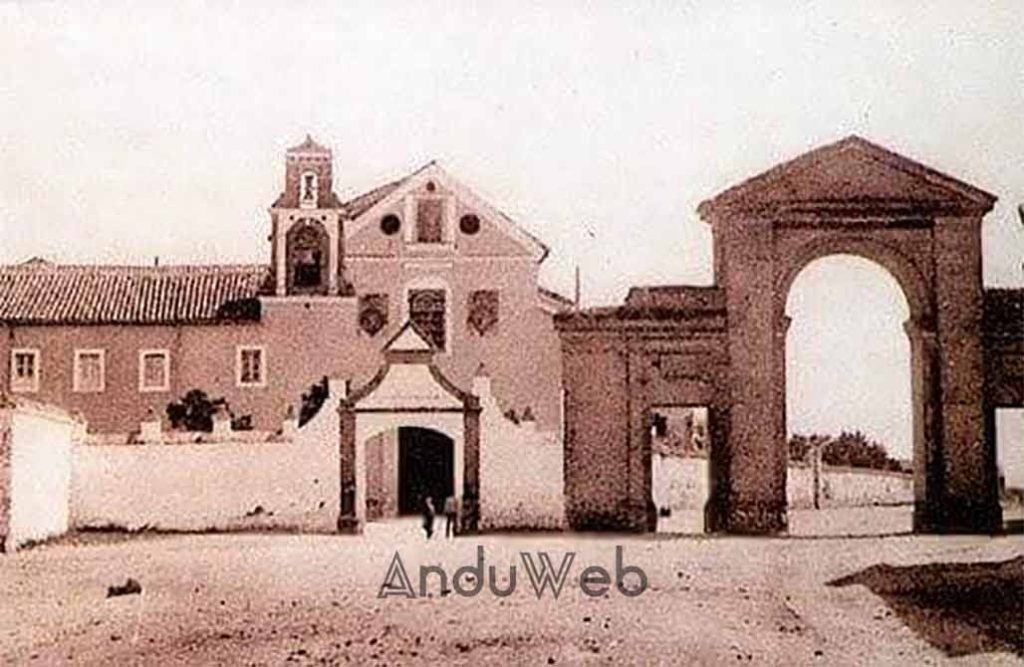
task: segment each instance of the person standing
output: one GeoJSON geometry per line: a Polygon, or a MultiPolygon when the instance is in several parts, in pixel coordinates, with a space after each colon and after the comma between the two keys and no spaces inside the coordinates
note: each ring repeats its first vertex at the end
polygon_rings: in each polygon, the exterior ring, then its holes
{"type": "Polygon", "coordinates": [[[443,509],[446,518],[445,531],[445,538],[453,538],[456,534],[458,530],[459,508],[458,498],[453,494],[446,498],[443,509]]]}
{"type": "Polygon", "coordinates": [[[436,512],[432,499],[429,495],[425,497],[423,507],[423,527],[428,540],[432,538],[434,525],[434,520],[436,512]]]}

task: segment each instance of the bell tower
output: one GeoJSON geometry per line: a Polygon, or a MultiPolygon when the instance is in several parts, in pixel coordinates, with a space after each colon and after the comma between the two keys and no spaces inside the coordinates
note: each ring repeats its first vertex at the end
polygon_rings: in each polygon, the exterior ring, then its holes
{"type": "Polygon", "coordinates": [[[302,143],[287,150],[285,160],[285,177],[284,190],[270,209],[272,224],[271,245],[271,263],[274,280],[274,293],[279,296],[294,295],[338,295],[342,288],[342,206],[332,189],[332,151],[307,135],[302,143]]]}

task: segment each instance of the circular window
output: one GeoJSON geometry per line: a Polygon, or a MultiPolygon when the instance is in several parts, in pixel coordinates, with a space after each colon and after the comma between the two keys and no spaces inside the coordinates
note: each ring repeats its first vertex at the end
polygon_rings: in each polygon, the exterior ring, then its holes
{"type": "Polygon", "coordinates": [[[472,235],[477,233],[480,229],[480,220],[475,214],[468,214],[461,217],[459,224],[461,232],[467,235],[472,235]]]}
{"type": "Polygon", "coordinates": [[[397,215],[389,214],[382,218],[380,225],[381,230],[384,234],[389,236],[397,233],[401,226],[401,222],[397,215]]]}
{"type": "Polygon", "coordinates": [[[436,186],[434,182],[432,181],[428,181],[426,185],[426,189],[427,191],[432,193],[436,190],[436,186]]]}

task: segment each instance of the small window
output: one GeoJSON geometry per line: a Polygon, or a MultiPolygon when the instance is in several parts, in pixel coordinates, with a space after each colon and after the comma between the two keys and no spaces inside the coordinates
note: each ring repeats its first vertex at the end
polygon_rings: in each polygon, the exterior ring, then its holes
{"type": "Polygon", "coordinates": [[[74,359],[73,392],[103,392],[105,388],[105,351],[100,349],[93,350],[76,350],[74,359]]]}
{"type": "Polygon", "coordinates": [[[168,391],[170,387],[170,356],[168,350],[142,350],[139,354],[139,392],[155,392],[168,391]]]}
{"type": "Polygon", "coordinates": [[[313,172],[305,172],[301,175],[300,186],[300,205],[304,207],[315,207],[317,200],[317,175],[313,172]]]}
{"type": "Polygon", "coordinates": [[[479,217],[473,214],[468,214],[461,217],[459,223],[460,231],[466,235],[473,235],[479,232],[480,228],[480,222],[479,217]]]}
{"type": "Polygon", "coordinates": [[[382,217],[380,224],[381,231],[387,236],[391,236],[397,233],[401,227],[401,221],[396,215],[390,214],[382,217]]]}
{"type": "Polygon", "coordinates": [[[409,318],[420,332],[426,335],[438,350],[442,351],[446,350],[446,294],[444,289],[412,289],[408,294],[409,318]]]}
{"type": "Polygon", "coordinates": [[[37,392],[39,388],[39,377],[40,373],[39,360],[39,351],[35,349],[23,349],[12,349],[11,358],[10,388],[12,392],[37,392]]]}
{"type": "Polygon", "coordinates": [[[241,387],[262,387],[266,385],[266,365],[264,348],[257,346],[242,346],[237,349],[237,384],[241,387]]]}
{"type": "Polygon", "coordinates": [[[419,200],[417,204],[417,216],[416,243],[441,243],[443,239],[443,224],[444,202],[441,198],[425,198],[419,200]]]}

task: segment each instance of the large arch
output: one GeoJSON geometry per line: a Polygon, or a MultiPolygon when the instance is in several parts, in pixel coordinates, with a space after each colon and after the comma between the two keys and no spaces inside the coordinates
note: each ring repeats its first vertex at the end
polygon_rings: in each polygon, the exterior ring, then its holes
{"type": "Polygon", "coordinates": [[[783,163],[702,203],[697,212],[713,229],[715,287],[708,288],[677,286],[633,288],[624,306],[561,314],[555,320],[562,340],[566,429],[565,455],[566,503],[570,526],[637,530],[649,526],[650,452],[646,415],[652,405],[684,399],[683,377],[705,375],[713,384],[709,421],[713,439],[711,493],[706,517],[709,530],[741,533],[775,533],[787,530],[785,386],[786,297],[797,274],[814,259],[835,254],[852,254],[879,264],[895,278],[907,299],[910,315],[905,327],[911,344],[914,439],[917,476],[914,529],[927,532],[994,532],[1002,527],[990,418],[995,401],[984,398],[985,386],[992,392],[1020,374],[995,372],[995,359],[1020,355],[1018,339],[1003,344],[982,321],[982,311],[1001,322],[1012,308],[1000,306],[982,287],[980,225],[996,197],[857,137],[851,137],[783,163]]]}
{"type": "MultiPolygon", "coordinates": [[[[915,369],[920,367],[920,349],[914,349],[911,322],[920,317],[901,280],[867,252],[849,253],[849,246],[840,245],[846,252],[832,254],[825,252],[816,253],[776,292],[785,299],[786,337],[783,343],[782,373],[786,446],[791,435],[832,435],[857,431],[884,445],[889,456],[899,453],[919,463],[913,486],[920,502],[926,497],[925,448],[921,418],[923,405],[920,385],[915,387],[915,369]],[[869,302],[875,310],[863,319],[857,309],[869,302]],[[798,297],[811,297],[811,302],[794,303],[798,297]],[[844,278],[841,291],[836,289],[836,278],[844,278]],[[790,421],[796,412],[802,428],[790,421]]],[[[790,530],[806,535],[828,530],[813,513],[800,513],[798,522],[792,511],[809,500],[815,509],[821,509],[819,502],[828,499],[830,483],[802,490],[800,465],[790,461],[786,472],[797,480],[787,479],[787,510],[790,530]]],[[[905,507],[887,514],[891,519],[875,527],[883,531],[909,531],[911,518],[905,507]]],[[[805,460],[814,471],[813,457],[805,460]]],[[[896,499],[894,495],[883,501],[887,504],[896,499]]],[[[900,495],[900,502],[908,502],[910,498],[900,495]]],[[[893,488],[904,489],[902,481],[893,488]]],[[[848,526],[842,530],[860,530],[848,526]]]]}
{"type": "Polygon", "coordinates": [[[742,532],[774,532],[786,530],[785,487],[786,466],[785,381],[786,299],[794,278],[810,261],[833,254],[850,254],[873,261],[887,270],[902,288],[912,314],[905,327],[910,340],[916,469],[915,530],[933,532],[990,532],[1002,527],[995,472],[984,436],[981,253],[980,224],[994,197],[856,137],[816,150],[750,180],[701,205],[701,216],[711,224],[716,246],[716,279],[726,294],[731,373],[730,486],[727,529],[742,532]]]}

